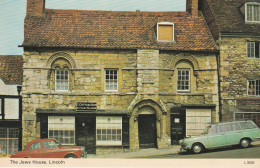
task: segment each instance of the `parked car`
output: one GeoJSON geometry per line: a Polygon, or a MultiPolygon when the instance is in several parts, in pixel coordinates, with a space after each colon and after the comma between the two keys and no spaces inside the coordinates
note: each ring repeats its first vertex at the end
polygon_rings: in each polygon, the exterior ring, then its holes
{"type": "Polygon", "coordinates": [[[213,124],[209,126],[206,127],[204,132],[202,135],[194,137],[185,138],[179,141],[182,150],[192,151],[192,152],[197,154],[202,152],[207,149],[214,148],[230,146],[235,145],[239,145],[243,148],[245,148],[249,147],[251,142],[253,141],[260,140],[260,130],[257,126],[253,121],[234,121],[232,122],[228,122],[213,124]]]}
{"type": "Polygon", "coordinates": [[[59,142],[54,139],[36,139],[38,140],[34,140],[28,143],[24,150],[18,152],[12,155],[11,154],[11,158],[80,158],[85,157],[86,153],[85,151],[85,147],[79,146],[62,146],[59,142]]]}

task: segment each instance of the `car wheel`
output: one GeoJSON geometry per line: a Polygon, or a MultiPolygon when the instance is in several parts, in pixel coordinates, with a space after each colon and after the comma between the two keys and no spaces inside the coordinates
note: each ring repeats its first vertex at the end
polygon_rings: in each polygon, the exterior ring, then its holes
{"type": "Polygon", "coordinates": [[[69,154],[64,157],[65,158],[78,158],[76,156],[72,154],[69,154]]]}
{"type": "Polygon", "coordinates": [[[248,139],[242,139],[240,142],[240,146],[243,148],[248,148],[250,145],[250,140],[248,139]]]}
{"type": "Polygon", "coordinates": [[[197,143],[193,145],[192,148],[192,152],[196,154],[202,153],[203,149],[203,146],[201,144],[197,143]]]}

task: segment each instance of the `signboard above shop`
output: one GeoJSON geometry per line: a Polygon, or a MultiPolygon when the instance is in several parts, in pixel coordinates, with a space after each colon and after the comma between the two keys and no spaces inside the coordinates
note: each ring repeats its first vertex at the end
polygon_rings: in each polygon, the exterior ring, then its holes
{"type": "Polygon", "coordinates": [[[97,111],[97,103],[89,102],[77,102],[77,106],[76,111],[79,112],[90,112],[97,111]]]}

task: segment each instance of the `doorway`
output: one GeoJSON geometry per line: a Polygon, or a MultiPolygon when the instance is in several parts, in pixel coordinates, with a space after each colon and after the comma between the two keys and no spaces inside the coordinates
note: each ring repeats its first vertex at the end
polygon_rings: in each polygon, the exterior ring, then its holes
{"type": "Polygon", "coordinates": [[[172,145],[179,144],[179,140],[184,138],[185,136],[185,126],[186,120],[185,116],[186,110],[181,108],[174,108],[176,109],[171,109],[171,143],[172,145]]]}
{"type": "Polygon", "coordinates": [[[96,122],[95,124],[96,118],[95,116],[88,116],[86,117],[80,116],[77,117],[76,128],[76,132],[77,132],[76,136],[77,146],[84,146],[87,153],[91,154],[95,154],[96,152],[95,146],[96,144],[95,134],[96,128],[95,129],[96,122]]]}
{"type": "Polygon", "coordinates": [[[156,148],[157,146],[157,141],[156,124],[156,115],[154,114],[140,114],[138,117],[138,123],[139,141],[139,147],[142,148],[156,148]]]}

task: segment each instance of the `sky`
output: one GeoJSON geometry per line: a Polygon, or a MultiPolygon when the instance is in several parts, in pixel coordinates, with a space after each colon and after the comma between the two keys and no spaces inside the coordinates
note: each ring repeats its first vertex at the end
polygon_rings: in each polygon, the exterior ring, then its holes
{"type": "MultiPolygon", "coordinates": [[[[101,10],[124,11],[135,11],[138,9],[142,11],[184,11],[186,7],[186,0],[46,0],[46,4],[45,7],[51,9],[69,9],[92,10],[101,10]]],[[[23,55],[23,48],[17,46],[22,44],[24,35],[24,20],[26,12],[26,8],[27,0],[0,0],[0,55],[23,55]]]]}

